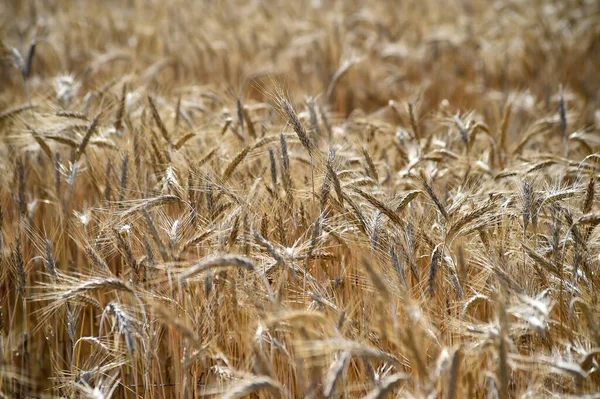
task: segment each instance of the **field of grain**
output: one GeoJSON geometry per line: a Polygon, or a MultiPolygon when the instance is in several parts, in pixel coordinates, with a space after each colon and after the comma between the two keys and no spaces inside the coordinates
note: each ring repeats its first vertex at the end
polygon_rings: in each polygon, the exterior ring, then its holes
{"type": "Polygon", "coordinates": [[[281,1],[3,0],[0,9],[0,398],[183,399],[204,397],[243,398],[599,398],[600,384],[600,184],[600,3],[596,0],[533,0],[281,1]]]}

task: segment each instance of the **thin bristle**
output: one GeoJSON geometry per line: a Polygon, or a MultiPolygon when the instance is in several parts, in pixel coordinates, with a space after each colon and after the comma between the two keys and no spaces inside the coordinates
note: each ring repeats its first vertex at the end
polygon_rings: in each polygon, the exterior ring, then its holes
{"type": "Polygon", "coordinates": [[[378,209],[388,217],[394,223],[399,226],[403,226],[403,221],[394,211],[387,207],[384,203],[373,196],[357,188],[353,188],[355,192],[362,196],[368,202],[373,206],[378,209]]]}
{"type": "Polygon", "coordinates": [[[595,191],[595,177],[593,173],[590,173],[590,176],[588,180],[588,184],[586,188],[585,197],[582,208],[583,215],[591,212],[593,206],[595,191]]]}
{"type": "Polygon", "coordinates": [[[442,256],[442,247],[439,243],[434,249],[431,255],[430,260],[429,270],[428,285],[428,290],[430,295],[434,295],[435,285],[435,278],[437,273],[438,265],[442,256]]]}
{"type": "Polygon", "coordinates": [[[425,191],[433,201],[437,208],[444,218],[444,219],[448,219],[448,215],[444,205],[442,203],[439,199],[438,197],[424,175],[421,175],[421,181],[425,190],[425,191]]]}

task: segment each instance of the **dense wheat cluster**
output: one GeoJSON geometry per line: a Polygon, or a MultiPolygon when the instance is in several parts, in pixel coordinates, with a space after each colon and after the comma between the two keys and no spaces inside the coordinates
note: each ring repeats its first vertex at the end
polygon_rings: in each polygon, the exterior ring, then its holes
{"type": "Polygon", "coordinates": [[[600,4],[595,0],[543,1],[518,0],[302,1],[43,1],[7,0],[0,2],[0,172],[0,398],[328,398],[474,398],[595,397],[600,389],[600,206],[598,202],[600,131],[600,4]]]}

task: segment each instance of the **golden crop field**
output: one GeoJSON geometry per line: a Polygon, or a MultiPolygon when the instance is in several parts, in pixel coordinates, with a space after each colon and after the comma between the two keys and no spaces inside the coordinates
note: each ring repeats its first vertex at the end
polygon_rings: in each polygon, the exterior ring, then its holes
{"type": "Polygon", "coordinates": [[[198,0],[3,0],[0,11],[0,399],[335,398],[599,398],[600,386],[600,162],[600,3],[596,0],[362,0],[198,0]]]}

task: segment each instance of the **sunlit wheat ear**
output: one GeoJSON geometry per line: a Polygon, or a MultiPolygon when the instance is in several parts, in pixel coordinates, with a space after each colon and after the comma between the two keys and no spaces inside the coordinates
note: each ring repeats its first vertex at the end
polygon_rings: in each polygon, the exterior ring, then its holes
{"type": "Polygon", "coordinates": [[[399,226],[403,226],[403,221],[394,211],[387,207],[384,203],[373,196],[360,189],[356,187],[353,187],[353,190],[365,199],[369,203],[380,211],[384,214],[394,223],[399,226]]]}
{"type": "Polygon", "coordinates": [[[100,322],[100,333],[102,333],[102,328],[104,321],[107,316],[112,316],[113,318],[117,333],[123,336],[130,357],[133,356],[136,349],[132,329],[130,325],[129,317],[118,303],[110,303],[105,309],[100,322]]]}
{"type": "Polygon", "coordinates": [[[223,181],[227,181],[231,176],[235,170],[246,157],[253,147],[254,146],[248,145],[234,157],[223,173],[222,178],[223,181]]]}
{"type": "Polygon", "coordinates": [[[22,248],[22,244],[21,240],[18,236],[16,243],[12,253],[12,265],[14,269],[16,277],[16,283],[17,289],[22,298],[24,298],[26,290],[27,278],[25,271],[25,267],[23,257],[22,248]]]}
{"type": "Polygon", "coordinates": [[[142,209],[142,213],[144,217],[146,230],[150,235],[155,244],[158,248],[162,258],[164,262],[169,262],[169,257],[167,252],[166,247],[159,235],[155,225],[154,221],[146,209],[142,209]]]}
{"type": "Polygon", "coordinates": [[[287,117],[289,122],[292,126],[301,143],[308,153],[309,153],[311,165],[312,191],[314,197],[314,177],[313,154],[313,144],[310,139],[306,131],[302,125],[300,121],[296,112],[288,102],[283,96],[279,96],[278,100],[280,104],[281,108],[283,112],[287,117]]]}
{"type": "Polygon", "coordinates": [[[369,173],[369,177],[370,177],[376,181],[379,181],[379,176],[376,167],[372,158],[369,153],[367,148],[363,148],[362,151],[364,157],[367,165],[367,169],[369,173]]]}
{"type": "Polygon", "coordinates": [[[522,187],[522,209],[523,231],[523,236],[525,236],[528,226],[531,221],[533,205],[534,200],[533,197],[533,189],[529,181],[524,180],[522,187]]]}
{"type": "Polygon", "coordinates": [[[126,293],[135,296],[134,290],[128,285],[119,279],[110,277],[112,278],[92,279],[78,283],[74,283],[63,285],[54,283],[48,286],[48,290],[36,296],[35,301],[51,301],[47,308],[48,312],[44,311],[44,313],[52,312],[62,306],[68,301],[76,298],[80,296],[97,292],[101,290],[114,290],[126,293]]]}

